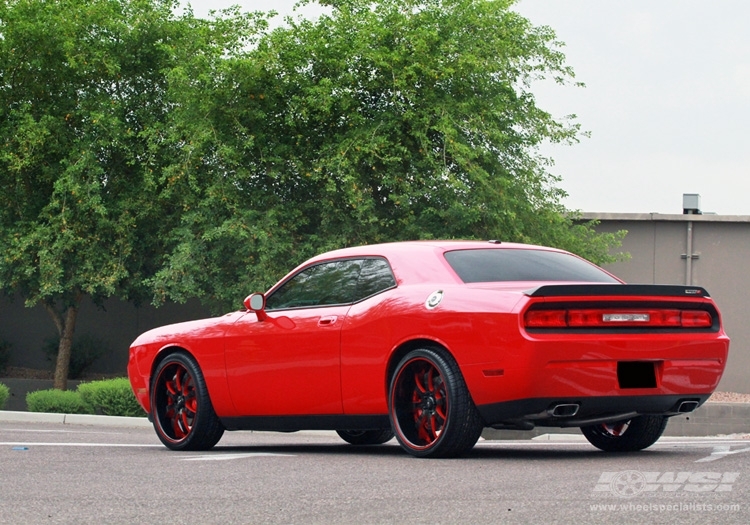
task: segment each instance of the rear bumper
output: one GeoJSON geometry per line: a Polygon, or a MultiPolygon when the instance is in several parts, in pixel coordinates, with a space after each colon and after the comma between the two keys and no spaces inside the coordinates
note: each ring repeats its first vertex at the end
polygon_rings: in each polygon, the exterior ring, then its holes
{"type": "Polygon", "coordinates": [[[653,415],[672,416],[692,411],[706,401],[711,394],[682,394],[674,395],[622,396],[531,398],[480,405],[477,407],[486,425],[490,427],[529,430],[537,426],[562,427],[577,427],[625,420],[641,415],[653,415]]]}
{"type": "MultiPolygon", "coordinates": [[[[583,334],[567,337],[552,334],[533,338],[521,337],[500,341],[493,350],[496,360],[481,363],[462,365],[461,369],[476,406],[502,406],[507,401],[536,399],[559,400],[609,399],[614,403],[618,400],[659,398],[672,399],[700,396],[704,399],[716,390],[725,368],[729,341],[723,333],[715,334],[600,334],[583,334]]],[[[668,407],[655,410],[665,413],[668,407]]],[[[525,414],[512,414],[517,418],[525,414]]],[[[486,418],[493,422],[497,418],[486,418]]]]}

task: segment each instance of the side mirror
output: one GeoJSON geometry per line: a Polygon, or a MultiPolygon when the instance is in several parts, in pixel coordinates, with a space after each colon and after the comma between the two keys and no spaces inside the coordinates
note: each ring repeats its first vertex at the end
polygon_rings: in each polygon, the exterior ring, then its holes
{"type": "Polygon", "coordinates": [[[259,321],[263,321],[268,317],[264,309],[265,307],[265,296],[261,293],[253,293],[244,300],[244,304],[247,310],[255,312],[257,316],[259,321]]]}

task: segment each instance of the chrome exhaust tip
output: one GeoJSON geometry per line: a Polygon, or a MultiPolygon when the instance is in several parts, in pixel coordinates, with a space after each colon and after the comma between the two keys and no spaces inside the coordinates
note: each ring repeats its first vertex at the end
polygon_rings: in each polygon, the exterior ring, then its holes
{"type": "Polygon", "coordinates": [[[558,404],[548,410],[548,414],[552,417],[571,417],[575,416],[578,412],[580,408],[580,404],[574,403],[564,403],[562,404],[558,404]]]}
{"type": "Polygon", "coordinates": [[[692,400],[690,401],[684,401],[680,403],[677,409],[678,413],[685,413],[694,411],[698,406],[700,402],[692,400]]]}

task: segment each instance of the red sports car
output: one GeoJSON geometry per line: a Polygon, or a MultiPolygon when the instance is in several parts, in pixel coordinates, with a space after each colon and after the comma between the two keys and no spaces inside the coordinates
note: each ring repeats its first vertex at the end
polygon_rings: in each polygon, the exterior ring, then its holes
{"type": "Polygon", "coordinates": [[[712,394],[723,374],[729,345],[716,305],[701,286],[628,285],[602,269],[570,253],[550,248],[490,241],[419,241],[355,247],[321,254],[296,268],[265,294],[251,294],[244,302],[246,308],[221,317],[177,324],[151,330],[137,338],[130,349],[128,372],[136,397],[149,414],[159,438],[171,450],[204,450],[215,446],[225,430],[293,431],[307,429],[334,429],[347,443],[371,445],[383,443],[395,436],[406,452],[418,457],[445,457],[463,454],[475,445],[484,427],[530,430],[536,426],[579,427],[593,445],[606,451],[634,451],[650,446],[660,437],[670,416],[695,410],[712,394]]]}

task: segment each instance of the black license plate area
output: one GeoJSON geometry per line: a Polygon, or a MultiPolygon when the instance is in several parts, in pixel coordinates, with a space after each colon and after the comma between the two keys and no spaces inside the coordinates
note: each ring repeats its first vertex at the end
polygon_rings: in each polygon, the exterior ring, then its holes
{"type": "Polygon", "coordinates": [[[617,367],[617,373],[619,388],[624,389],[653,388],[657,387],[655,366],[655,362],[626,361],[628,362],[618,362],[617,367]]]}

